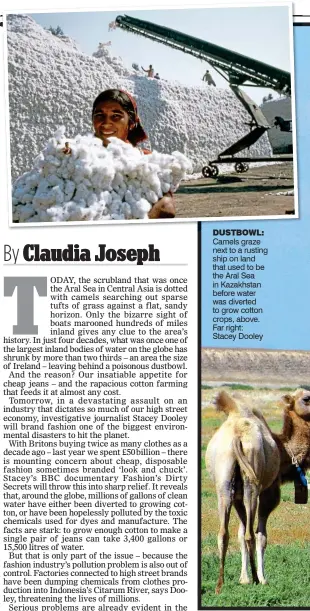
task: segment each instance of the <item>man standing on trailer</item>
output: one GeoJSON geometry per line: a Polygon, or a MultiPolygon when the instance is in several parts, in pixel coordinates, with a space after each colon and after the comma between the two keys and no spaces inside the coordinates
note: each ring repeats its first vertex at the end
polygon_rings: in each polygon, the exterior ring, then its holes
{"type": "Polygon", "coordinates": [[[148,69],[144,69],[141,65],[142,70],[147,73],[148,78],[154,78],[154,70],[152,64],[151,66],[150,64],[148,69]]]}
{"type": "Polygon", "coordinates": [[[216,86],[216,84],[213,79],[209,71],[210,70],[206,70],[206,71],[203,77],[202,78],[203,81],[205,81],[210,85],[216,86]]]}

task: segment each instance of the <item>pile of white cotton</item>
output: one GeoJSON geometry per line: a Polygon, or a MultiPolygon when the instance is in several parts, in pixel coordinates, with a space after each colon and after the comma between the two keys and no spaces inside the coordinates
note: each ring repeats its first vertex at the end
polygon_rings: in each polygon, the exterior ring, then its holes
{"type": "Polygon", "coordinates": [[[84,136],[78,135],[73,140],[65,137],[65,128],[61,127],[48,142],[46,146],[36,159],[32,170],[23,174],[13,185],[13,222],[47,222],[146,219],[151,208],[165,193],[176,190],[180,182],[191,169],[191,163],[181,152],[174,152],[170,155],[155,152],[145,155],[137,148],[116,138],[111,138],[110,144],[105,149],[101,140],[90,135],[84,136]]]}

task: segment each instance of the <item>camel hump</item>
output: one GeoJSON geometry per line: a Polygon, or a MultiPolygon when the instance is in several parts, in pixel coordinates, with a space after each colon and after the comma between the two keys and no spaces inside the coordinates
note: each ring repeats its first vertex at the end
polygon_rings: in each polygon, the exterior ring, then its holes
{"type": "Polygon", "coordinates": [[[249,479],[253,484],[258,485],[258,478],[252,466],[247,458],[244,453],[241,440],[239,437],[234,437],[232,441],[233,449],[237,460],[241,470],[249,479]]]}
{"type": "Polygon", "coordinates": [[[217,411],[221,411],[227,414],[228,415],[233,412],[239,413],[239,409],[236,403],[230,396],[227,392],[223,390],[224,391],[220,391],[216,398],[215,403],[217,411]]]}

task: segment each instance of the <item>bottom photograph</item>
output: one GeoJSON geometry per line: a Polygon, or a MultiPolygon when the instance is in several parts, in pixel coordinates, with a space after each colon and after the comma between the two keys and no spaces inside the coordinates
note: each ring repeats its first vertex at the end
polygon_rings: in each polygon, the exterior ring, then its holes
{"type": "Polygon", "coordinates": [[[310,598],[308,576],[310,560],[310,515],[307,503],[310,484],[305,472],[310,466],[310,390],[309,379],[310,351],[291,351],[203,348],[201,356],[201,561],[201,608],[220,607],[236,608],[249,607],[308,607],[310,598]]]}

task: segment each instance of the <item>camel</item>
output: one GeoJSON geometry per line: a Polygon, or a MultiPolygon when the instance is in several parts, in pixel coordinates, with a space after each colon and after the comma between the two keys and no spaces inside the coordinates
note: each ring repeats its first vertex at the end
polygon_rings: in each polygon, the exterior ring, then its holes
{"type": "Polygon", "coordinates": [[[248,559],[250,563],[253,581],[257,583],[263,580],[263,570],[260,562],[257,573],[254,559],[255,545],[254,524],[259,496],[262,492],[271,486],[278,475],[280,464],[280,454],[276,443],[269,428],[260,413],[238,405],[226,392],[222,390],[217,397],[216,404],[218,410],[227,414],[227,419],[215,434],[209,443],[206,454],[208,469],[216,487],[220,525],[218,536],[218,544],[220,560],[220,570],[215,593],[220,593],[224,580],[224,566],[229,538],[228,526],[232,504],[237,512],[240,522],[238,537],[240,543],[242,559],[242,567],[240,579],[240,583],[249,583],[248,572],[248,559]]]}
{"type": "Polygon", "coordinates": [[[299,390],[294,395],[284,395],[283,400],[285,407],[282,431],[279,435],[272,433],[260,410],[241,407],[224,391],[220,392],[216,400],[217,409],[227,414],[227,419],[211,439],[206,452],[206,460],[211,477],[216,486],[220,524],[218,540],[220,567],[216,593],[220,593],[224,580],[224,567],[229,538],[228,526],[232,504],[235,508],[240,521],[238,536],[240,542],[242,561],[240,583],[249,584],[248,571],[249,560],[254,583],[267,583],[264,574],[264,555],[267,544],[267,521],[270,514],[280,502],[280,486],[282,482],[297,480],[296,463],[304,471],[310,467],[310,391],[299,390]],[[258,523],[256,534],[257,570],[255,564],[254,553],[255,545],[254,526],[258,504],[258,523]]]}
{"type": "MultiPolygon", "coordinates": [[[[281,496],[280,485],[291,480],[300,484],[301,479],[296,467],[304,474],[310,467],[310,391],[299,389],[293,394],[287,394],[282,397],[282,402],[284,406],[283,421],[282,430],[280,434],[271,433],[277,445],[280,456],[280,467],[278,476],[274,481],[272,485],[260,495],[259,504],[257,534],[257,553],[259,557],[264,570],[263,562],[264,554],[267,544],[267,531],[266,527],[268,518],[272,511],[279,505],[281,496]]],[[[304,479],[303,484],[307,490],[307,480],[304,479]]],[[[267,583],[265,579],[262,583],[267,583]]]]}

